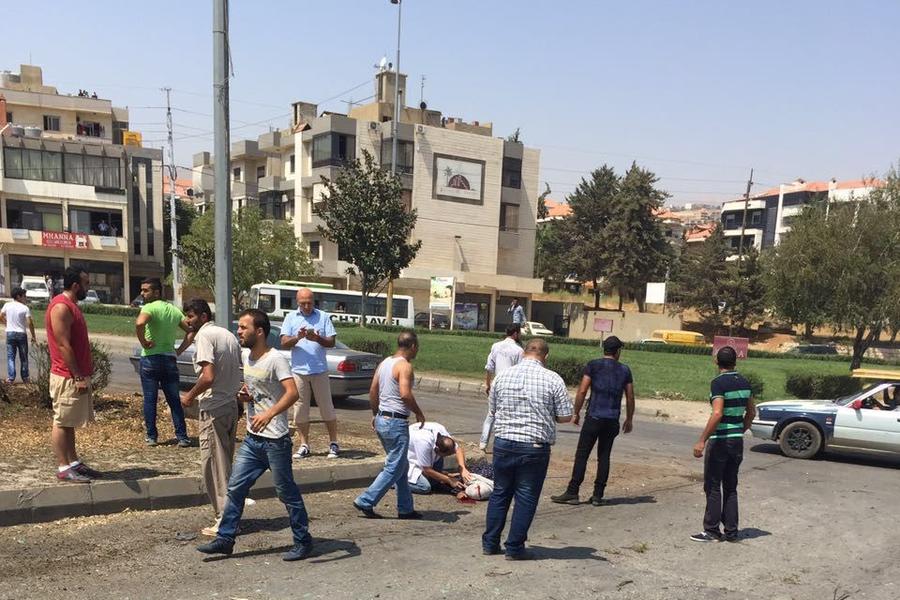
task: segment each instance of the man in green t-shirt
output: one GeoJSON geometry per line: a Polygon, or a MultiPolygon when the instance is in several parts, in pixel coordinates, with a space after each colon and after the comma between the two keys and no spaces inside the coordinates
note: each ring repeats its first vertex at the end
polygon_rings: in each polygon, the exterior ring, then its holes
{"type": "Polygon", "coordinates": [[[180,309],[162,299],[162,284],[159,278],[149,278],[142,281],[140,292],[144,300],[144,304],[136,321],[136,336],[142,347],[140,363],[140,375],[144,399],[143,408],[146,430],[146,444],[152,447],[158,444],[158,432],[156,422],[159,390],[162,389],[172,416],[178,446],[183,448],[192,445],[187,434],[184,412],[180,399],[177,358],[191,343],[193,335],[180,309]],[[180,329],[185,332],[184,341],[176,351],[175,344],[180,329]]]}

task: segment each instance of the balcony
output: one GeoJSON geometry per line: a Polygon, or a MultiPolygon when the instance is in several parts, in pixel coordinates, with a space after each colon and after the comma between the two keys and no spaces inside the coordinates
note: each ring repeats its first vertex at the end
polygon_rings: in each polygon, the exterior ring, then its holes
{"type": "Polygon", "coordinates": [[[501,229],[499,235],[498,248],[504,250],[514,250],[519,248],[519,233],[516,231],[505,230],[501,229]]]}
{"type": "Polygon", "coordinates": [[[27,247],[38,247],[52,249],[74,250],[78,252],[87,251],[96,251],[128,253],[128,243],[126,238],[75,233],[61,232],[48,232],[24,229],[0,228],[0,244],[10,244],[9,253],[15,253],[17,249],[23,249],[27,247]]]}
{"type": "Polygon", "coordinates": [[[232,181],[232,188],[231,192],[232,198],[249,198],[247,197],[258,198],[259,185],[255,182],[232,181]]]}

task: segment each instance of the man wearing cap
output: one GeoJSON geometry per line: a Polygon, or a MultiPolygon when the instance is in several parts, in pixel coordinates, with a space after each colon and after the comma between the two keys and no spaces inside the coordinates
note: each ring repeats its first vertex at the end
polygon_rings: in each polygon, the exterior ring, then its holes
{"type": "Polygon", "coordinates": [[[579,489],[584,479],[589,455],[596,444],[598,465],[593,494],[589,501],[594,506],[601,506],[610,468],[610,457],[614,439],[619,433],[622,396],[626,397],[626,418],[620,429],[626,434],[631,432],[635,407],[633,381],[629,367],[619,361],[623,343],[614,335],[603,340],[603,358],[593,360],[586,365],[582,379],[576,394],[573,423],[578,425],[581,411],[587,392],[591,389],[591,397],[583,426],[581,430],[575,456],[571,479],[565,492],[550,498],[555,503],[579,505],[579,489]]]}
{"type": "Polygon", "coordinates": [[[738,474],[743,455],[743,435],[750,427],[756,413],[751,387],[748,380],[736,372],[737,354],[733,348],[726,346],[717,351],[716,358],[719,374],[711,383],[710,400],[712,411],[705,428],[693,449],[695,458],[702,458],[705,450],[704,475],[704,491],[706,495],[706,508],[703,521],[703,531],[690,536],[691,540],[699,542],[738,541],[738,498],[737,494],[738,474]],[[720,530],[720,523],[725,531],[720,530]]]}

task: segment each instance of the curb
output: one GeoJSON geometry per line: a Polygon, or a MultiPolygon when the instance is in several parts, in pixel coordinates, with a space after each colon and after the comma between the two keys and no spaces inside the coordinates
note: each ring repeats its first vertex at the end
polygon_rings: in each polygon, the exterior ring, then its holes
{"type": "Polygon", "coordinates": [[[460,395],[485,396],[485,387],[483,383],[473,381],[433,377],[424,375],[416,378],[414,388],[419,389],[425,392],[442,393],[460,395]]]}
{"type": "MultiPolygon", "coordinates": [[[[70,517],[113,514],[125,510],[153,510],[207,505],[208,500],[200,477],[181,476],[105,482],[101,481],[89,484],[65,484],[30,489],[0,490],[0,526],[44,522],[70,517]]],[[[352,488],[370,483],[383,467],[383,462],[339,465],[304,469],[294,468],[295,480],[303,493],[352,488]]],[[[271,473],[267,470],[252,488],[254,499],[272,498],[276,495],[271,473]]]]}

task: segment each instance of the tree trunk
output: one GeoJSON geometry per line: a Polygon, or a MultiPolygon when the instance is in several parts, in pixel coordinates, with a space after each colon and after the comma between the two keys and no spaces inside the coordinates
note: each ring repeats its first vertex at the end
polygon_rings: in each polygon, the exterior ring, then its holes
{"type": "Polygon", "coordinates": [[[645,299],[641,298],[640,294],[639,294],[635,296],[635,301],[637,305],[639,313],[644,313],[646,310],[645,299]]]}
{"type": "Polygon", "coordinates": [[[594,298],[594,309],[599,310],[600,306],[600,293],[597,280],[596,278],[592,279],[594,298]]]}
{"type": "Polygon", "coordinates": [[[359,326],[363,328],[366,327],[366,306],[369,293],[369,288],[367,280],[365,276],[360,276],[361,288],[361,295],[360,318],[359,326]]]}
{"type": "Polygon", "coordinates": [[[807,340],[809,340],[812,338],[814,329],[812,324],[810,323],[805,323],[804,326],[804,331],[803,338],[807,340]]]}
{"type": "Polygon", "coordinates": [[[879,336],[881,329],[880,327],[872,327],[868,335],[865,335],[865,327],[858,328],[854,339],[853,348],[853,352],[850,366],[851,370],[860,368],[863,357],[866,351],[879,336]]]}
{"type": "Polygon", "coordinates": [[[621,311],[623,310],[623,296],[624,296],[622,288],[618,288],[618,310],[621,311]]]}

